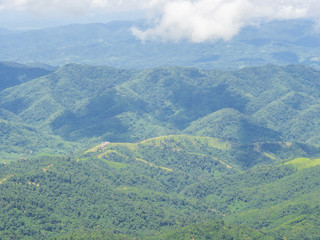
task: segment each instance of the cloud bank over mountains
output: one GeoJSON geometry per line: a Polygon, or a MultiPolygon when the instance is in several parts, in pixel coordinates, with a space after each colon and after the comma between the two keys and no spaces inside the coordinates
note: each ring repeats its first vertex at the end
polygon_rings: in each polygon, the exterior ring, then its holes
{"type": "Polygon", "coordinates": [[[188,40],[194,42],[213,41],[221,39],[228,40],[235,36],[244,26],[256,26],[265,21],[308,18],[319,22],[320,16],[320,1],[316,0],[271,0],[267,1],[263,0],[45,0],[0,0],[0,11],[11,10],[25,11],[42,14],[52,11],[78,15],[98,12],[102,12],[107,15],[116,12],[127,12],[142,11],[146,12],[150,23],[150,28],[142,30],[137,28],[132,28],[133,34],[142,40],[152,40],[173,41],[188,40]]]}
{"type": "Polygon", "coordinates": [[[188,40],[194,42],[214,41],[219,39],[228,40],[237,34],[243,27],[252,25],[257,26],[262,22],[277,20],[282,20],[308,18],[316,20],[320,18],[320,2],[313,0],[306,1],[296,0],[272,0],[268,1],[262,0],[181,0],[170,1],[160,0],[154,3],[156,14],[151,15],[151,20],[154,24],[154,26],[144,31],[136,28],[132,29],[133,34],[143,40],[152,40],[159,39],[165,41],[173,41],[188,40]]]}

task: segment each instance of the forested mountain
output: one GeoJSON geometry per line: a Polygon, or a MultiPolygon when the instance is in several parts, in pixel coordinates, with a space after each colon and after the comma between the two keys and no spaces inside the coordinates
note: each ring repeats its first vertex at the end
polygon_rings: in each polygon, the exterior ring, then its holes
{"type": "Polygon", "coordinates": [[[51,71],[42,67],[24,65],[10,62],[0,62],[0,91],[1,91],[7,88],[12,87],[42,76],[49,74],[51,71]]]}
{"type": "Polygon", "coordinates": [[[165,67],[140,70],[128,70],[102,66],[68,64],[56,69],[49,66],[38,64],[31,66],[3,63],[0,69],[0,76],[7,76],[0,84],[0,239],[209,239],[319,239],[319,184],[320,124],[319,120],[320,72],[313,68],[300,65],[250,67],[232,71],[208,70],[186,67],[165,67]]]}
{"type": "Polygon", "coordinates": [[[233,71],[202,70],[193,68],[170,67],[145,70],[125,70],[107,67],[97,67],[86,65],[68,64],[52,72],[40,70],[47,74],[30,80],[25,72],[25,81],[19,85],[14,79],[9,88],[5,80],[0,95],[0,114],[3,134],[1,135],[3,139],[1,147],[6,152],[20,152],[11,148],[21,147],[22,152],[36,151],[45,148],[73,150],[74,144],[107,141],[133,142],[149,138],[171,134],[188,134],[198,136],[207,136],[220,138],[238,143],[272,142],[281,141],[301,142],[316,146],[320,144],[318,132],[320,125],[319,118],[320,74],[318,70],[299,65],[254,67],[233,71]],[[30,140],[24,142],[20,135],[30,140]]]}
{"type": "Polygon", "coordinates": [[[234,143],[206,137],[174,136],[150,139],[137,143],[103,143],[73,158],[44,156],[31,159],[15,161],[10,164],[1,164],[0,187],[2,195],[0,199],[1,209],[0,237],[4,239],[30,238],[79,239],[190,239],[276,239],[317,239],[319,230],[319,159],[296,159],[289,161],[278,160],[289,154],[299,154],[298,147],[278,144],[278,148],[270,145],[260,146],[260,152],[256,149],[248,149],[247,152],[257,152],[250,157],[263,157],[273,161],[274,165],[255,167],[245,170],[241,162],[232,157],[237,147],[234,143]]]}
{"type": "Polygon", "coordinates": [[[133,22],[118,21],[105,24],[76,24],[52,28],[26,31],[0,31],[0,59],[10,61],[26,63],[41,62],[55,66],[70,63],[77,63],[97,65],[105,65],[123,68],[136,68],[141,69],[164,66],[191,66],[203,68],[228,69],[236,69],[246,66],[252,66],[270,64],[296,64],[300,63],[319,68],[319,49],[320,39],[319,32],[315,30],[314,23],[310,21],[302,20],[274,21],[262,24],[258,26],[244,28],[237,36],[228,41],[218,41],[210,43],[192,43],[185,41],[177,43],[148,41],[142,42],[133,35],[130,29],[134,26],[144,30],[147,26],[145,20],[133,22]]]}

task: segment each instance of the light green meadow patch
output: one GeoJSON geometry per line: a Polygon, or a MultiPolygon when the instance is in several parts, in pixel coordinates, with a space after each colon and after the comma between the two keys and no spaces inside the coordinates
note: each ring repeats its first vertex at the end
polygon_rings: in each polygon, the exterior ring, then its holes
{"type": "Polygon", "coordinates": [[[307,168],[313,167],[319,165],[320,165],[320,158],[315,159],[303,158],[297,158],[293,160],[292,160],[283,164],[288,165],[289,165],[293,167],[298,170],[301,170],[307,168]]]}
{"type": "Polygon", "coordinates": [[[152,145],[158,147],[160,146],[162,142],[165,142],[171,139],[173,139],[174,135],[170,135],[168,136],[163,136],[147,139],[140,142],[139,144],[143,145],[148,146],[152,145]]]}
{"type": "Polygon", "coordinates": [[[127,148],[131,151],[135,151],[137,148],[137,143],[111,143],[108,147],[108,148],[117,147],[123,147],[127,148]]]}
{"type": "Polygon", "coordinates": [[[141,142],[140,143],[140,144],[145,145],[151,145],[156,146],[156,147],[161,145],[161,143],[167,143],[171,141],[173,145],[186,145],[186,148],[190,145],[185,143],[187,142],[191,142],[193,146],[204,145],[202,144],[207,145],[213,148],[216,148],[222,150],[227,150],[231,149],[231,144],[218,138],[204,137],[185,135],[167,135],[169,136],[164,136],[148,139],[141,142]]]}

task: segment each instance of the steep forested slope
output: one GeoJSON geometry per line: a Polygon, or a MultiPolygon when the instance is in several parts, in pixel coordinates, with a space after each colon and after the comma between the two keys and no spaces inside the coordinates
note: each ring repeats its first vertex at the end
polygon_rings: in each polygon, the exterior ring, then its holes
{"type": "MultiPolygon", "coordinates": [[[[309,159],[310,164],[304,168],[299,167],[300,158],[284,163],[275,159],[273,166],[265,166],[255,167],[245,170],[232,157],[232,143],[213,138],[182,136],[169,136],[160,138],[149,139],[135,144],[121,143],[105,143],[88,150],[82,154],[71,158],[64,157],[44,156],[0,165],[0,188],[1,192],[0,203],[0,237],[4,239],[21,238],[59,238],[89,239],[184,239],[188,238],[205,239],[280,239],[286,236],[290,239],[317,239],[319,230],[319,185],[318,180],[320,159],[309,159]]],[[[267,153],[279,159],[284,152],[302,151],[292,146],[288,149],[283,146],[281,151],[271,151],[267,153]]],[[[251,153],[256,151],[253,147],[251,153]]]]}
{"type": "MultiPolygon", "coordinates": [[[[319,239],[320,225],[319,183],[320,165],[320,71],[301,65],[263,65],[271,62],[276,64],[299,63],[319,67],[319,34],[313,31],[309,21],[283,21],[264,24],[258,29],[250,27],[228,42],[203,43],[199,44],[181,43],[139,42],[130,32],[131,22],[117,22],[106,24],[74,25],[41,30],[23,31],[1,31],[0,56],[3,60],[23,61],[29,65],[6,62],[0,62],[0,239],[297,239],[319,239]],[[52,67],[36,61],[57,65],[73,62],[83,63],[52,67]],[[182,67],[158,67],[167,65],[194,66],[202,68],[182,67]],[[96,64],[135,68],[128,69],[100,66],[96,64]],[[222,70],[206,70],[213,66],[218,69],[241,69],[232,71],[222,70]],[[249,65],[262,65],[258,67],[243,67],[249,65]]],[[[140,22],[135,22],[140,27],[146,27],[140,22]]]]}
{"type": "MultiPolygon", "coordinates": [[[[319,117],[320,75],[319,71],[305,66],[293,65],[282,67],[270,65],[233,71],[218,71],[176,67],[151,69],[142,71],[117,69],[106,67],[96,67],[85,65],[69,64],[49,74],[3,90],[0,94],[0,117],[8,124],[17,124],[32,129],[42,138],[57,138],[66,141],[87,143],[91,141],[112,141],[131,142],[164,135],[184,133],[194,135],[217,137],[240,143],[248,143],[273,141],[296,141],[318,146],[320,142],[317,132],[320,127],[319,117]]],[[[38,144],[30,144],[31,150],[40,150],[31,146],[38,144]]],[[[13,132],[12,137],[17,135],[13,132]]]]}
{"type": "MultiPolygon", "coordinates": [[[[317,239],[319,230],[319,156],[318,117],[320,89],[320,74],[317,70],[299,65],[254,67],[235,71],[221,71],[174,67],[150,69],[140,71],[69,64],[53,71],[30,77],[9,87],[4,84],[0,94],[1,157],[0,170],[0,238],[50,238],[169,239],[201,238],[268,239],[317,239]],[[60,153],[68,156],[34,156],[40,153],[60,153]],[[88,150],[79,153],[80,148],[88,150]]],[[[18,66],[22,74],[30,68],[18,66]]]]}
{"type": "Polygon", "coordinates": [[[31,80],[38,77],[49,74],[49,73],[53,71],[43,68],[39,67],[33,67],[15,63],[9,62],[0,62],[0,91],[5,89],[11,87],[18,85],[31,80]]]}

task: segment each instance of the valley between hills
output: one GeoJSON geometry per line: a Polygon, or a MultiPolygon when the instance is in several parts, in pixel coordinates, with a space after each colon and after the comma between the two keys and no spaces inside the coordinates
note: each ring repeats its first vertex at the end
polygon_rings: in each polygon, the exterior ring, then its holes
{"type": "Polygon", "coordinates": [[[0,193],[0,239],[285,239],[319,239],[320,225],[319,219],[320,123],[320,73],[317,69],[301,65],[269,65],[243,68],[239,70],[207,70],[190,67],[162,67],[138,70],[76,64],[69,64],[56,68],[42,65],[32,66],[2,61],[0,65],[0,193]]]}

